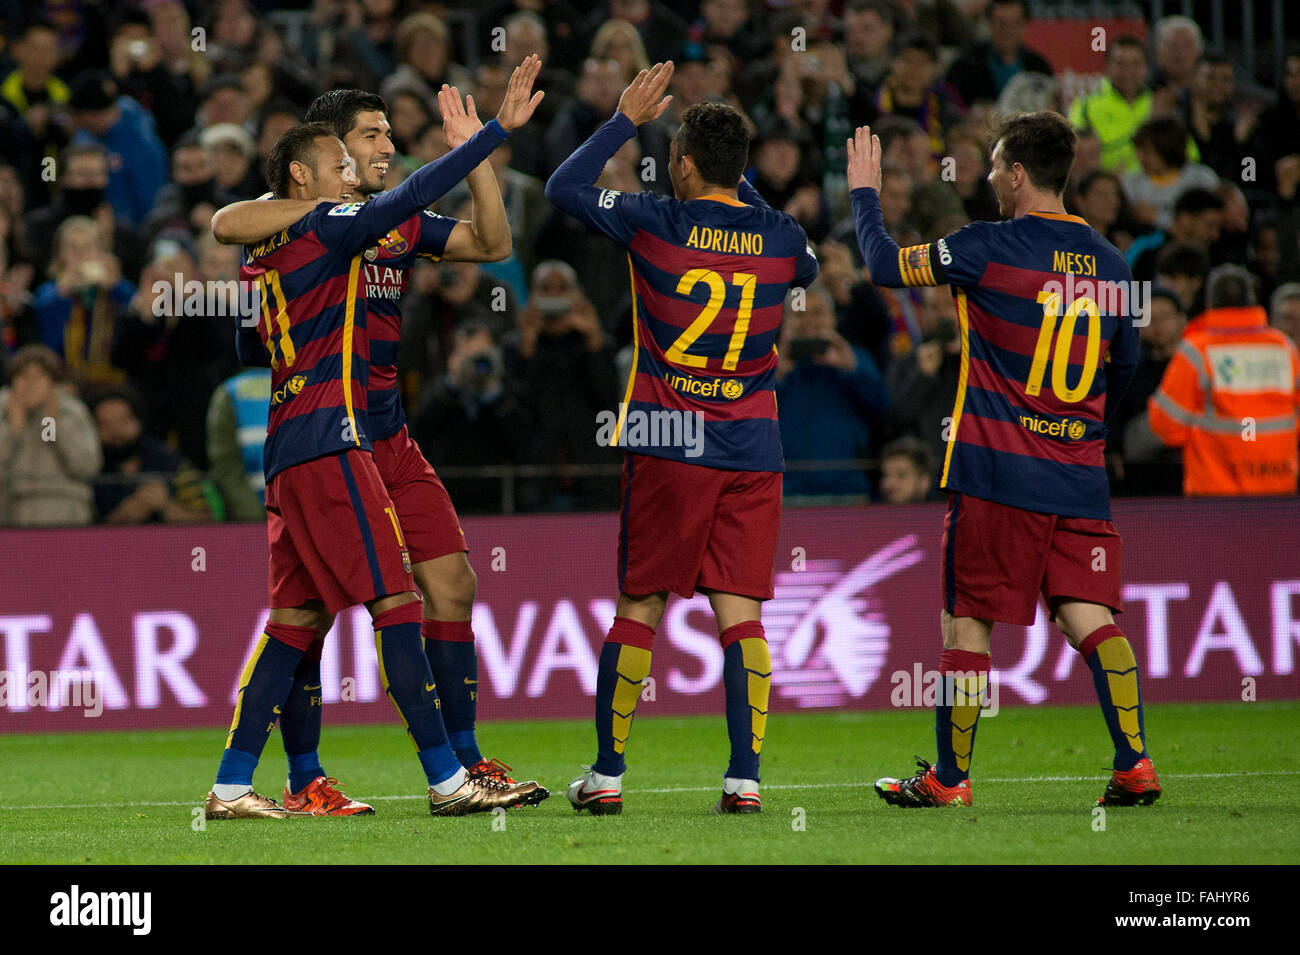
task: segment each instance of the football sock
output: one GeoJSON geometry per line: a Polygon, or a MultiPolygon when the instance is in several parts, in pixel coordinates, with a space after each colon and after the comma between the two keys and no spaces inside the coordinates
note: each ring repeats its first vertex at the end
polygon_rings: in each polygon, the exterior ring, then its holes
{"type": "Polygon", "coordinates": [[[251,784],[214,784],[212,790],[214,795],[219,799],[226,801],[231,801],[247,793],[251,792],[251,784]]]}
{"type": "Polygon", "coordinates": [[[316,638],[304,653],[294,674],[292,689],[284,705],[280,721],[281,735],[289,766],[288,785],[291,792],[299,792],[318,777],[326,775],[321,765],[318,749],[321,732],[323,711],[323,698],[321,680],[321,655],[325,635],[316,630],[316,638]]]}
{"type": "Polygon", "coordinates": [[[596,693],[596,725],[599,756],[591,769],[605,776],[621,776],[625,770],[624,752],[637,702],[642,691],[642,683],[650,671],[654,629],[643,623],[625,617],[616,617],[606,638],[599,660],[596,693]]]}
{"type": "Polygon", "coordinates": [[[935,769],[939,784],[953,787],[968,778],[976,730],[981,704],[986,694],[990,663],[989,654],[945,648],[940,658],[941,694],[936,703],[936,734],[938,753],[935,769]]]}
{"type": "Polygon", "coordinates": [[[268,622],[240,676],[235,710],[216,781],[219,785],[238,785],[251,787],[253,773],[270,732],[292,687],[293,675],[304,652],[316,635],[315,629],[268,622]]]}
{"type": "Polygon", "coordinates": [[[471,621],[440,621],[424,619],[421,625],[425,653],[436,685],[441,693],[443,719],[451,745],[460,763],[466,767],[472,767],[482,760],[475,733],[478,674],[477,657],[471,621]]]}
{"type": "Polygon", "coordinates": [[[725,708],[731,754],[725,777],[759,781],[759,763],[767,716],[771,676],[771,658],[762,622],[755,620],[736,624],[722,632],[721,640],[724,651],[723,679],[725,691],[725,708]]]}
{"type": "Polygon", "coordinates": [[[1115,748],[1113,768],[1119,771],[1128,771],[1146,755],[1144,721],[1137,663],[1129,641],[1115,624],[1100,627],[1083,640],[1078,648],[1091,669],[1098,700],[1115,748]]]}
{"type": "Polygon", "coordinates": [[[440,701],[421,643],[421,603],[415,600],[375,615],[373,619],[382,685],[392,701],[416,747],[421,764],[431,786],[448,780],[462,768],[448,741],[440,710],[440,701]]]}

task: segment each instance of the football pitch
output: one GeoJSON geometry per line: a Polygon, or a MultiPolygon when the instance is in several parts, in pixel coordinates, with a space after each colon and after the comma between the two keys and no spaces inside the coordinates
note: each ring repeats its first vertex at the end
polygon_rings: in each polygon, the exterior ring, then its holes
{"type": "MultiPolygon", "coordinates": [[[[712,816],[727,756],[723,717],[638,718],[631,738],[622,816],[577,816],[564,797],[565,786],[594,755],[594,732],[588,720],[481,724],[483,750],[551,788],[551,798],[538,807],[457,818],[431,818],[424,798],[425,784],[409,741],[397,726],[328,727],[321,748],[327,770],[341,779],[349,795],[375,805],[376,816],[201,823],[200,805],[214,774],[225,730],[0,736],[0,863],[102,864],[222,863],[807,863],[1235,864],[1294,862],[1300,849],[1300,703],[1160,704],[1147,707],[1147,736],[1166,791],[1154,806],[1092,811],[1108,777],[1109,739],[1095,707],[1008,708],[980,722],[972,777],[973,809],[906,810],[888,807],[869,790],[875,777],[911,775],[913,752],[933,759],[933,717],[931,711],[773,714],[764,749],[762,815],[712,816]]],[[[280,798],[285,771],[278,733],[273,733],[254,784],[258,791],[280,798]]]]}

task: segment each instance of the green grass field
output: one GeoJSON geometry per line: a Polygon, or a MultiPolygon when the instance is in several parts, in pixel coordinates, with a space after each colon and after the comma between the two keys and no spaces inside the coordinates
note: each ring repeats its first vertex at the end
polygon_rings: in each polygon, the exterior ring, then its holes
{"type": "MultiPolygon", "coordinates": [[[[1109,744],[1100,715],[1091,707],[1007,709],[979,724],[971,810],[909,811],[888,807],[867,789],[876,776],[909,774],[913,752],[933,758],[932,716],[928,711],[774,715],[764,752],[764,812],[752,817],[712,816],[727,752],[722,717],[638,718],[631,741],[624,814],[614,817],[577,816],[564,798],[565,785],[594,754],[594,734],[588,722],[485,723],[478,732],[485,749],[550,787],[553,796],[538,808],[449,819],[430,818],[423,796],[425,784],[410,744],[396,726],[326,728],[322,752],[327,770],[341,778],[350,794],[377,806],[375,817],[212,823],[196,832],[193,812],[212,783],[224,730],[0,737],[0,863],[873,863],[988,863],[1217,864],[1294,862],[1300,849],[1300,702],[1244,704],[1160,705],[1147,709],[1147,732],[1166,793],[1153,807],[1107,810],[1104,831],[1095,831],[1092,809],[1108,777],[1109,744]]],[[[269,742],[255,788],[279,798],[286,771],[277,733],[269,742]]]]}

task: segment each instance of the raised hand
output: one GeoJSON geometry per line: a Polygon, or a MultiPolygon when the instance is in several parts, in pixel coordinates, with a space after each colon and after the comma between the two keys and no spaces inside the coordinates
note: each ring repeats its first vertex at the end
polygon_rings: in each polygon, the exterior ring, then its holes
{"type": "Polygon", "coordinates": [[[529,120],[544,97],[544,92],[540,91],[533,93],[532,88],[540,72],[541,64],[540,58],[535,54],[530,54],[512,73],[502,105],[496,117],[499,124],[505,131],[510,131],[523,125],[529,120]]]}
{"type": "Polygon", "coordinates": [[[472,95],[467,96],[465,102],[462,102],[459,90],[455,87],[444,84],[438,94],[438,104],[443,120],[443,126],[446,143],[449,149],[457,147],[465,142],[483,126],[478,117],[472,95]]]}
{"type": "Polygon", "coordinates": [[[879,191],[882,183],[881,162],[881,145],[879,137],[872,134],[868,126],[856,128],[854,138],[846,141],[848,163],[847,168],[847,180],[850,191],[857,188],[869,187],[879,191]]]}
{"type": "Polygon", "coordinates": [[[665,111],[672,99],[671,95],[664,96],[675,67],[671,61],[656,64],[648,70],[642,70],[624,91],[620,98],[617,109],[626,115],[636,126],[655,120],[665,111]]]}

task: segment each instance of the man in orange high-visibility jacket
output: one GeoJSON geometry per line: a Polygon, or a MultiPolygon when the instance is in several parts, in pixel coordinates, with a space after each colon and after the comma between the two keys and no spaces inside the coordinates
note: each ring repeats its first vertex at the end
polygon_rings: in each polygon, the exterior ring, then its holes
{"type": "Polygon", "coordinates": [[[1207,281],[1207,311],[1189,325],[1156,393],[1148,403],[1151,430],[1168,446],[1183,447],[1184,491],[1187,495],[1295,494],[1297,490],[1298,454],[1297,414],[1300,409],[1300,352],[1282,332],[1268,326],[1265,310],[1256,305],[1252,276],[1240,266],[1222,265],[1212,271],[1207,281]]]}

